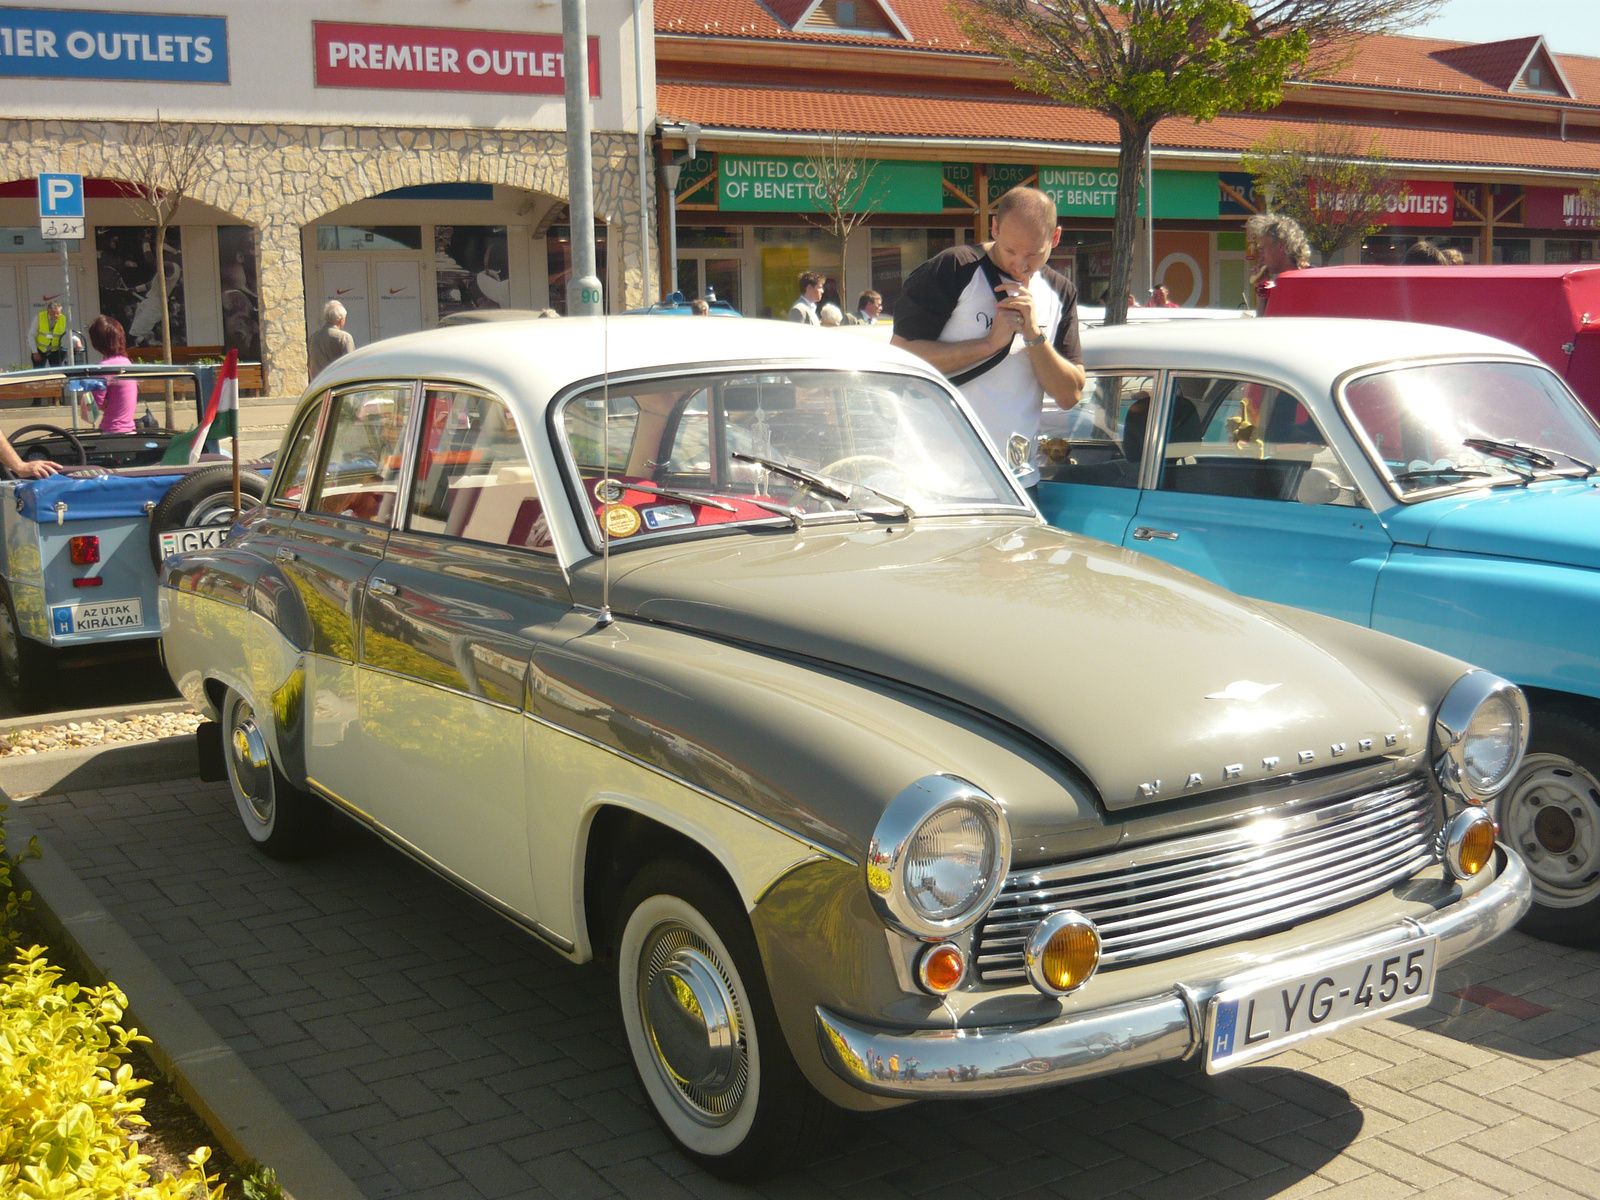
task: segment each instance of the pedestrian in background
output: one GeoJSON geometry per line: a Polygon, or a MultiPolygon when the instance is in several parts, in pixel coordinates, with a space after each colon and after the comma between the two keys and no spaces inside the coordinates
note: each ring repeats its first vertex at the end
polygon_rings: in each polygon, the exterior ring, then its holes
{"type": "Polygon", "coordinates": [[[822,327],[839,327],[843,325],[844,321],[843,313],[836,305],[825,303],[819,309],[819,320],[822,327]]]}
{"type": "Polygon", "coordinates": [[[858,299],[858,317],[861,324],[876,324],[882,313],[882,297],[878,292],[869,289],[861,293],[858,299]]]}
{"type": "Polygon", "coordinates": [[[706,300],[697,298],[690,302],[691,315],[698,316],[710,316],[709,304],[706,300]]]}
{"type": "Polygon", "coordinates": [[[353,337],[343,329],[347,316],[347,310],[338,300],[329,300],[323,310],[323,327],[308,339],[308,366],[309,378],[313,379],[334,361],[355,349],[353,337]]]}
{"type": "Polygon", "coordinates": [[[47,303],[45,310],[39,313],[34,337],[35,347],[31,355],[33,366],[37,368],[65,365],[68,352],[63,344],[66,333],[66,321],[61,303],[51,298],[47,303]]]}
{"type": "Polygon", "coordinates": [[[1148,307],[1159,308],[1175,308],[1182,307],[1172,300],[1166,287],[1158,285],[1151,292],[1148,307]]]}
{"type": "Polygon", "coordinates": [[[1276,277],[1285,271],[1308,268],[1311,260],[1311,248],[1301,227],[1292,219],[1280,213],[1252,215],[1246,222],[1246,263],[1255,265],[1248,279],[1258,315],[1264,314],[1276,277]]]}
{"type": "MultiPolygon", "coordinates": [[[[113,376],[83,380],[87,391],[93,398],[93,404],[101,410],[99,431],[111,433],[130,433],[134,431],[138,389],[136,380],[127,377],[113,376]]],[[[95,318],[88,331],[91,344],[102,357],[100,364],[110,366],[129,365],[131,361],[126,352],[126,336],[122,325],[114,318],[101,314],[95,318]]],[[[87,412],[86,418],[93,419],[87,412]]]]}
{"type": "Polygon", "coordinates": [[[816,272],[806,271],[800,274],[798,279],[800,294],[788,313],[789,321],[810,325],[820,325],[818,306],[822,299],[823,291],[823,277],[816,272]]]}
{"type": "Polygon", "coordinates": [[[1402,260],[1402,265],[1433,265],[1442,266],[1451,265],[1447,252],[1429,239],[1421,239],[1408,248],[1402,260]]]}

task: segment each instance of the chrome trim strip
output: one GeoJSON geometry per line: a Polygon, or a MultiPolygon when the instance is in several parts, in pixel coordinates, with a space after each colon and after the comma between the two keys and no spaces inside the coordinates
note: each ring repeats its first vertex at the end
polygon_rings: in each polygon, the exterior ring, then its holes
{"type": "Polygon", "coordinates": [[[1195,1019],[1218,993],[1235,987],[1316,970],[1321,963],[1373,952],[1423,936],[1439,938],[1437,963],[1440,967],[1511,929],[1532,901],[1531,878],[1521,861],[1500,846],[1497,879],[1424,918],[1401,918],[1368,933],[1338,939],[1222,979],[1181,981],[1169,992],[1101,1010],[1067,1014],[1042,1024],[909,1031],[876,1027],[818,1006],[816,1032],[823,1059],[844,1081],[868,1093],[912,1099],[996,1095],[1033,1090],[1190,1056],[1202,1048],[1203,1034],[1195,1019]]]}
{"type": "Polygon", "coordinates": [[[392,530],[403,530],[406,525],[420,440],[423,435],[421,410],[424,386],[420,380],[412,380],[412,393],[405,427],[402,432],[401,457],[394,507],[391,513],[390,526],[392,530]]]}
{"type": "Polygon", "coordinates": [[[428,680],[371,664],[364,661],[357,664],[360,670],[381,674],[411,684],[431,688],[495,708],[514,713],[521,714],[524,710],[517,706],[428,680]]]}
{"type": "Polygon", "coordinates": [[[811,839],[749,808],[671,773],[653,764],[529,712],[524,711],[522,715],[529,720],[562,734],[588,744],[678,784],[811,848],[826,857],[853,867],[860,867],[860,863],[839,851],[811,839]]]}
{"type": "Polygon", "coordinates": [[[482,902],[505,918],[566,954],[572,954],[576,948],[573,942],[523,914],[465,879],[381,824],[369,814],[308,776],[308,785],[320,796],[356,818],[391,845],[440,877],[482,902]]]}

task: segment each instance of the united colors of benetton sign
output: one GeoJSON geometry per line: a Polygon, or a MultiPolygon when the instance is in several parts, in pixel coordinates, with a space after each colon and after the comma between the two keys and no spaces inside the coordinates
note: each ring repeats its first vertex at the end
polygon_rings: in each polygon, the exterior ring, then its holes
{"type": "MultiPolygon", "coordinates": [[[[314,22],[315,76],[317,86],[372,89],[501,92],[559,96],[565,89],[563,38],[559,35],[445,28],[314,22]]],[[[598,38],[588,39],[590,96],[599,97],[600,62],[598,38]]]]}
{"type": "Polygon", "coordinates": [[[52,9],[0,8],[0,77],[65,78],[70,79],[207,83],[228,83],[227,20],[217,17],[52,9]]]}

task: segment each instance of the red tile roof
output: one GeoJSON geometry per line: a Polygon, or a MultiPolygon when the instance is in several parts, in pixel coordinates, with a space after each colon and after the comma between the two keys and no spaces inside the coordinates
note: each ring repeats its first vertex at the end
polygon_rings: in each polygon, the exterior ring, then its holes
{"type": "MultiPolygon", "coordinates": [[[[765,6],[756,0],[659,0],[655,7],[656,31],[661,35],[725,36],[816,43],[906,47],[901,39],[808,30],[795,33],[790,27],[809,6],[809,0],[772,0],[765,6]]],[[[980,53],[964,35],[948,12],[946,0],[891,0],[894,11],[911,33],[915,44],[923,48],[975,54],[980,53]]]]}
{"type": "Polygon", "coordinates": [[[1541,39],[1534,36],[1490,43],[1460,45],[1432,52],[1431,57],[1494,88],[1505,91],[1510,89],[1531,52],[1541,39]]]}
{"type": "MultiPolygon", "coordinates": [[[[1060,143],[1112,148],[1118,143],[1114,123],[1099,115],[1038,100],[968,100],[932,95],[793,90],[788,88],[662,82],[657,89],[658,108],[664,119],[696,122],[707,128],[797,133],[828,131],[875,137],[939,138],[1060,143]]],[[[1444,131],[1391,125],[1355,124],[1351,126],[1362,141],[1375,140],[1390,157],[1405,162],[1571,171],[1600,172],[1600,144],[1538,136],[1444,131]]],[[[1271,130],[1315,123],[1313,118],[1287,118],[1279,114],[1225,115],[1210,123],[1173,119],[1159,124],[1154,137],[1158,148],[1237,152],[1263,139],[1271,130]]]]}

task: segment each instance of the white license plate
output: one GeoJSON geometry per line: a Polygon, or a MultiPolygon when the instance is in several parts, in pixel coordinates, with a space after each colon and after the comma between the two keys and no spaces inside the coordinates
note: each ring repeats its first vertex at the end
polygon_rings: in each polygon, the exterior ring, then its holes
{"type": "Polygon", "coordinates": [[[1217,994],[1208,1007],[1206,1069],[1212,1075],[1274,1055],[1310,1038],[1324,1036],[1362,1022],[1381,1019],[1427,1005],[1434,985],[1437,938],[1427,938],[1329,964],[1295,978],[1239,987],[1217,994]]]}
{"type": "Polygon", "coordinates": [[[215,526],[192,528],[182,528],[163,532],[158,535],[160,551],[163,559],[182,553],[218,548],[225,542],[228,532],[228,526],[215,526]]]}
{"type": "Polygon", "coordinates": [[[101,632],[111,630],[143,627],[142,600],[135,598],[51,606],[52,633],[56,636],[62,636],[101,632]]]}

